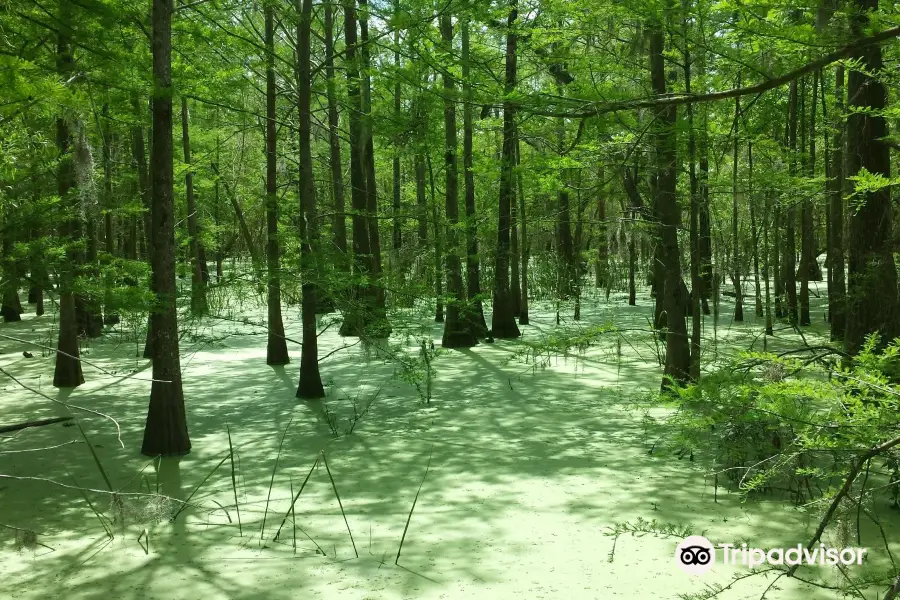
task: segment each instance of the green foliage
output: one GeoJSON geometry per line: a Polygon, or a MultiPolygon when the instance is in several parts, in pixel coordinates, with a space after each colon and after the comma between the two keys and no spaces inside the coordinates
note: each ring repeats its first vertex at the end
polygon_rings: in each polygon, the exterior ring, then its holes
{"type": "MultiPolygon", "coordinates": [[[[673,432],[672,445],[692,447],[719,474],[723,474],[745,497],[777,488],[789,492],[797,503],[832,494],[835,485],[840,485],[851,467],[853,457],[895,436],[900,425],[898,379],[900,360],[900,339],[878,352],[878,336],[872,335],[860,355],[847,366],[841,367],[816,354],[811,358],[761,353],[745,353],[722,370],[704,377],[700,383],[680,389],[671,404],[675,412],[668,422],[673,432]]],[[[897,465],[892,455],[886,458],[891,473],[898,474],[897,465]]],[[[890,484],[889,491],[894,496],[896,486],[890,484]]]]}
{"type": "Polygon", "coordinates": [[[550,366],[554,358],[567,358],[575,355],[582,356],[590,347],[600,345],[604,337],[611,333],[618,339],[619,334],[612,324],[580,326],[562,329],[557,328],[535,340],[528,339],[522,340],[520,347],[511,358],[523,361],[527,364],[532,364],[535,369],[539,367],[543,369],[550,366]]]}

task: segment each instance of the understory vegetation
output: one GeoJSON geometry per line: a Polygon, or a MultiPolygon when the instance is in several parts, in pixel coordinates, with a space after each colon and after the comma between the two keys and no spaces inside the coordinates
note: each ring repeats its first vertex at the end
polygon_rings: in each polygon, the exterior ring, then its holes
{"type": "Polygon", "coordinates": [[[900,594],[900,289],[898,278],[897,172],[900,5],[882,0],[809,0],[766,4],[729,0],[339,0],[18,0],[0,4],[0,534],[0,579],[22,597],[207,598],[282,597],[415,598],[649,597],[897,600],[900,594]],[[870,554],[856,565],[717,565],[707,580],[685,575],[672,560],[672,545],[695,535],[723,548],[866,548],[870,554]]]}

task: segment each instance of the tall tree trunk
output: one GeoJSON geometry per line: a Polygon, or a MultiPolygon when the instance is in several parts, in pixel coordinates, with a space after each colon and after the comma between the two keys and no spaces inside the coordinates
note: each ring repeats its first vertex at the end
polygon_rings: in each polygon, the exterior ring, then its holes
{"type": "Polygon", "coordinates": [[[573,267],[574,283],[573,287],[574,295],[574,303],[573,320],[579,321],[581,317],[581,304],[582,282],[584,273],[582,272],[584,235],[584,213],[586,209],[587,200],[582,197],[582,184],[583,182],[582,171],[577,171],[576,212],[575,227],[573,243],[574,249],[574,258],[573,267]]]}
{"type": "Polygon", "coordinates": [[[466,261],[468,313],[472,333],[477,337],[483,337],[487,332],[481,294],[479,245],[478,244],[473,163],[473,111],[472,107],[473,97],[470,79],[470,47],[468,14],[462,14],[461,19],[461,30],[462,44],[461,55],[463,95],[464,99],[463,154],[465,211],[466,217],[466,261]]]}
{"type": "MultiPolygon", "coordinates": [[[[418,235],[417,237],[419,249],[423,251],[427,249],[428,231],[428,206],[426,190],[426,168],[424,152],[417,148],[414,158],[414,171],[416,186],[416,193],[418,224],[418,235]]],[[[417,141],[417,145],[421,145],[425,144],[424,139],[417,141]]]]}
{"type": "Polygon", "coordinates": [[[324,4],[325,56],[326,91],[327,95],[331,180],[333,197],[333,211],[332,232],[334,244],[340,255],[339,259],[345,270],[349,267],[349,261],[346,261],[347,243],[345,200],[341,155],[341,144],[339,134],[339,116],[335,78],[334,55],[334,41],[333,4],[332,0],[327,0],[324,4]]]}
{"type": "Polygon", "coordinates": [[[0,269],[0,314],[5,322],[20,322],[22,309],[19,298],[19,289],[20,281],[17,262],[13,256],[13,240],[14,228],[8,223],[5,228],[0,226],[0,251],[2,249],[0,269]]]}
{"type": "MultiPolygon", "coordinates": [[[[770,283],[770,258],[769,233],[770,229],[769,224],[772,217],[772,199],[770,190],[766,190],[765,195],[765,205],[763,219],[763,249],[764,257],[762,274],[765,288],[765,335],[773,335],[773,322],[770,283]]],[[[777,267],[775,270],[777,274],[777,267]]]]}
{"type": "MultiPolygon", "coordinates": [[[[867,335],[879,332],[882,346],[898,335],[900,312],[898,305],[897,280],[892,241],[892,204],[890,187],[886,186],[880,189],[863,193],[859,207],[850,217],[848,244],[849,253],[845,348],[849,354],[857,354],[867,335]]],[[[881,113],[887,104],[887,92],[884,84],[877,78],[884,67],[881,46],[870,45],[854,53],[851,58],[859,60],[863,70],[851,70],[848,79],[849,108],[848,131],[849,174],[856,175],[864,169],[873,175],[891,179],[889,147],[881,141],[888,136],[887,121],[881,113]]],[[[878,0],[855,0],[851,17],[851,31],[857,39],[863,38],[870,21],[868,11],[878,11],[878,0]]]]}
{"type": "Polygon", "coordinates": [[[757,317],[763,317],[763,307],[760,282],[759,247],[759,235],[757,223],[755,204],[755,198],[753,194],[753,148],[752,141],[748,140],[747,150],[748,162],[748,182],[749,212],[752,242],[752,254],[754,277],[755,313],[757,317]]]}
{"type": "MultiPolygon", "coordinates": [[[[132,155],[137,175],[139,193],[143,209],[142,214],[143,234],[140,239],[144,241],[144,249],[143,253],[152,270],[152,252],[153,248],[152,235],[152,223],[151,186],[147,166],[146,147],[144,142],[143,111],[138,99],[135,95],[132,99],[132,105],[137,123],[133,126],[131,135],[132,147],[132,155]]],[[[148,317],[146,338],[142,356],[147,359],[153,359],[152,313],[148,317]]]]}
{"type": "Polygon", "coordinates": [[[302,341],[300,375],[296,396],[305,399],[323,398],[325,394],[318,366],[315,267],[314,252],[317,245],[318,228],[316,210],[316,197],[313,161],[311,149],[311,72],[310,53],[312,10],[312,0],[297,0],[297,11],[299,15],[297,26],[297,79],[299,126],[301,227],[301,247],[303,271],[302,296],[302,341]]]}
{"type": "Polygon", "coordinates": [[[630,225],[628,229],[628,271],[629,305],[636,306],[637,239],[640,234],[638,222],[639,215],[643,212],[643,203],[637,185],[637,165],[633,168],[625,166],[623,172],[623,187],[628,198],[628,205],[627,210],[629,215],[630,225]]]}
{"type": "Polygon", "coordinates": [[[151,21],[152,29],[151,43],[153,60],[153,129],[151,159],[152,197],[152,239],[153,243],[151,287],[155,300],[151,316],[154,354],[153,359],[151,393],[141,452],[148,456],[167,456],[187,454],[191,448],[187,425],[181,376],[176,306],[175,263],[175,222],[173,176],[173,124],[171,68],[171,24],[172,0],[153,0],[151,21]]]}
{"type": "MultiPolygon", "coordinates": [[[[813,253],[813,221],[811,200],[805,199],[801,205],[801,249],[800,272],[799,325],[810,325],[809,284],[809,280],[812,275],[814,257],[813,253]]],[[[818,81],[817,73],[814,73],[812,99],[810,106],[811,118],[809,132],[809,152],[806,172],[813,178],[815,171],[815,100],[818,81]]],[[[802,99],[801,122],[803,133],[801,138],[806,139],[806,87],[804,78],[802,99]]],[[[800,147],[804,149],[805,143],[800,147]]]]}
{"type": "MultiPolygon", "coordinates": [[[[655,211],[659,220],[659,230],[660,250],[658,254],[664,274],[664,307],[667,317],[666,356],[663,388],[669,387],[671,381],[683,384],[690,376],[690,357],[685,319],[688,300],[681,277],[680,253],[677,235],[679,219],[676,191],[677,180],[676,131],[677,112],[675,106],[666,106],[657,111],[654,136],[657,164],[655,211]]],[[[662,22],[656,20],[650,24],[650,63],[652,91],[660,98],[666,95],[666,80],[664,56],[664,35],[662,22]]]]}
{"type": "MultiPolygon", "coordinates": [[[[113,212],[115,208],[113,189],[113,178],[112,151],[113,139],[111,129],[109,125],[109,104],[105,103],[101,111],[103,122],[101,130],[102,143],[103,177],[104,235],[104,264],[111,260],[115,253],[114,241],[113,212]]],[[[112,284],[108,276],[103,275],[104,283],[104,294],[103,309],[105,313],[104,324],[111,326],[119,323],[120,319],[116,311],[110,288],[112,284]]]]}
{"type": "MultiPolygon", "coordinates": [[[[97,262],[98,254],[98,242],[97,219],[94,203],[93,189],[89,189],[86,194],[80,195],[77,222],[84,249],[77,251],[77,270],[83,278],[93,281],[97,280],[99,275],[97,262]]],[[[78,327],[78,334],[90,338],[102,336],[103,322],[101,305],[96,293],[92,291],[75,293],[76,320],[78,327]]],[[[79,172],[92,171],[94,166],[92,157],[93,153],[82,123],[77,123],[75,127],[79,132],[73,140],[75,147],[73,157],[77,180],[79,172]]]]}
{"type": "Polygon", "coordinates": [[[509,11],[506,36],[505,77],[503,109],[503,138],[499,195],[498,239],[495,262],[495,281],[493,293],[492,335],[496,338],[515,338],[521,336],[513,312],[513,301],[511,293],[509,271],[510,257],[511,202],[514,197],[513,188],[514,183],[513,178],[515,158],[515,116],[516,106],[511,97],[515,91],[517,74],[517,42],[516,23],[518,16],[517,0],[508,0],[509,11]]]}
{"type": "Polygon", "coordinates": [[[144,110],[136,95],[132,100],[132,108],[137,122],[132,128],[131,134],[132,148],[132,157],[137,177],[139,194],[143,208],[142,215],[143,234],[140,238],[144,240],[146,245],[142,253],[150,263],[149,255],[152,249],[152,244],[150,237],[152,227],[151,220],[151,210],[150,185],[147,168],[146,147],[144,137],[144,110]]]}
{"type": "Polygon", "coordinates": [[[434,246],[434,264],[433,269],[436,303],[435,322],[444,322],[445,316],[443,282],[443,246],[444,232],[436,195],[435,180],[430,152],[426,152],[426,161],[429,177],[431,196],[430,195],[431,214],[433,226],[434,246]]]}
{"type": "Polygon", "coordinates": [[[109,124],[109,104],[105,102],[100,112],[104,123],[101,128],[103,169],[104,175],[104,194],[103,199],[104,209],[104,251],[111,256],[115,253],[114,242],[113,211],[114,209],[112,165],[111,153],[112,133],[109,124]]]}
{"type": "Polygon", "coordinates": [[[262,270],[262,262],[258,252],[251,233],[236,189],[232,189],[227,180],[221,174],[218,162],[212,162],[211,167],[218,180],[222,182],[235,214],[235,217],[238,223],[240,232],[249,253],[254,270],[260,274],[262,270]]]}
{"type": "MultiPolygon", "coordinates": [[[[520,253],[518,239],[517,210],[517,190],[516,185],[511,185],[510,190],[511,195],[510,200],[510,280],[512,313],[515,318],[519,318],[520,314],[521,294],[521,288],[519,276],[519,265],[520,253]]],[[[513,177],[516,177],[517,171],[517,165],[513,167],[513,177]]],[[[516,139],[518,139],[518,132],[516,132],[516,139]]]]}
{"type": "MultiPolygon", "coordinates": [[[[456,93],[456,85],[448,64],[442,75],[444,92],[445,158],[446,187],[445,192],[445,208],[448,225],[447,231],[446,274],[449,300],[442,341],[444,348],[470,347],[476,345],[478,341],[465,314],[465,292],[463,288],[462,274],[457,231],[459,202],[458,197],[458,177],[457,154],[458,148],[455,97],[456,93]]],[[[449,11],[443,11],[439,21],[443,49],[452,57],[453,47],[453,31],[449,11]]]]}
{"type": "MultiPolygon", "coordinates": [[[[709,108],[708,104],[704,104],[699,146],[699,179],[698,183],[700,196],[698,223],[698,258],[700,266],[700,295],[703,315],[710,315],[709,301],[712,293],[713,278],[712,273],[712,243],[710,217],[709,179],[709,163],[708,114],[709,108]]],[[[701,53],[699,63],[701,67],[700,73],[701,77],[705,75],[704,63],[703,58],[705,53],[701,53]]]]}
{"type": "Polygon", "coordinates": [[[595,287],[599,289],[602,288],[609,288],[609,272],[608,257],[609,253],[608,238],[608,226],[606,222],[606,196],[607,188],[605,184],[605,170],[602,164],[598,167],[597,182],[598,180],[597,195],[597,262],[595,268],[595,287]]]}
{"type": "MultiPolygon", "coordinates": [[[[44,245],[40,229],[34,229],[31,233],[31,239],[36,242],[42,240],[33,246],[35,250],[30,257],[30,267],[32,283],[29,293],[28,303],[35,303],[35,316],[42,316],[44,312],[44,291],[49,285],[49,280],[42,249],[44,245]]],[[[36,207],[42,195],[40,182],[43,178],[38,175],[37,165],[35,160],[32,188],[32,200],[36,207]]]]}
{"type": "MultiPolygon", "coordinates": [[[[558,297],[562,300],[569,300],[575,293],[575,252],[572,234],[571,221],[570,194],[568,189],[570,173],[568,169],[561,169],[559,174],[560,178],[560,186],[557,193],[557,223],[559,239],[558,252],[559,268],[559,286],[557,291],[558,297]]],[[[557,151],[561,159],[565,151],[565,119],[559,118],[557,125],[557,151]]],[[[558,85],[558,93],[561,97],[564,91],[562,87],[558,85]]]]}
{"type": "MultiPolygon", "coordinates": [[[[221,223],[220,216],[220,182],[217,176],[214,182],[214,219],[216,227],[216,238],[215,257],[217,282],[220,282],[224,274],[223,269],[223,259],[224,261],[223,250],[222,235],[219,228],[221,223]]],[[[221,144],[218,134],[216,140],[216,163],[220,162],[220,150],[221,144]]],[[[218,112],[215,120],[218,122],[218,112]]]]}
{"type": "Polygon", "coordinates": [[[194,194],[189,131],[189,118],[187,96],[181,96],[181,118],[184,161],[187,168],[185,175],[185,180],[187,207],[188,214],[187,219],[189,242],[190,261],[192,266],[191,289],[191,312],[196,316],[205,315],[208,311],[205,282],[203,276],[200,260],[200,244],[198,226],[197,211],[194,194]]]}
{"type": "MultiPolygon", "coordinates": [[[[267,270],[268,274],[267,299],[268,326],[267,355],[267,365],[285,365],[290,361],[286,343],[281,306],[280,249],[278,238],[277,152],[276,113],[275,35],[275,10],[272,2],[265,2],[264,7],[266,64],[266,209],[267,231],[267,270]]],[[[301,148],[301,161],[303,158],[303,142],[310,143],[303,136],[303,103],[301,99],[297,104],[300,108],[301,148]]],[[[298,83],[301,83],[303,65],[298,63],[298,83]]],[[[306,175],[301,164],[301,183],[306,175]]],[[[303,93],[302,89],[298,87],[298,93],[303,93]]]]}
{"type": "Polygon", "coordinates": [[[385,337],[390,334],[390,325],[386,317],[386,296],[384,287],[380,281],[382,270],[377,200],[371,92],[371,65],[368,34],[368,0],[359,0],[360,11],[359,24],[360,29],[359,42],[359,53],[362,69],[362,93],[363,127],[365,144],[364,148],[366,183],[366,213],[368,233],[370,240],[372,275],[374,282],[373,290],[375,303],[373,315],[374,329],[379,337],[385,337]]]}
{"type": "MultiPolygon", "coordinates": [[[[772,271],[774,283],[774,315],[776,319],[782,319],[787,316],[786,297],[786,292],[782,259],[783,242],[782,235],[782,228],[785,214],[780,200],[776,200],[773,206],[772,217],[773,240],[772,249],[772,271]]],[[[773,135],[776,144],[780,144],[784,147],[788,146],[789,126],[785,122],[784,137],[780,136],[779,126],[776,125],[773,135]]]]}
{"type": "Polygon", "coordinates": [[[351,162],[351,193],[353,252],[355,266],[352,289],[340,331],[341,336],[363,336],[371,334],[367,330],[374,320],[376,305],[375,291],[372,281],[377,274],[375,270],[369,230],[370,220],[367,215],[368,205],[366,173],[366,134],[361,120],[363,113],[363,101],[361,95],[361,85],[357,52],[358,48],[355,0],[344,0],[345,59],[349,106],[348,115],[351,162]]]}
{"type": "Polygon", "coordinates": [[[843,242],[844,219],[843,202],[844,174],[844,132],[845,128],[844,105],[844,65],[838,65],[835,70],[835,94],[836,104],[835,108],[833,145],[830,163],[830,175],[828,188],[830,223],[828,246],[829,250],[828,260],[832,278],[829,291],[829,314],[831,326],[831,339],[835,341],[844,339],[846,319],[845,294],[845,262],[843,242]]]}
{"type": "MultiPolygon", "coordinates": [[[[699,381],[701,374],[700,352],[702,321],[700,301],[702,285],[700,275],[699,230],[700,196],[698,179],[696,169],[696,136],[694,128],[694,105],[689,103],[686,107],[688,126],[688,154],[690,185],[690,267],[691,283],[690,314],[692,318],[692,328],[691,332],[689,374],[692,381],[699,381]]],[[[681,0],[683,22],[682,26],[683,42],[683,63],[685,94],[692,94],[691,59],[688,32],[688,20],[690,13],[690,0],[681,0]]]]}
{"type": "MultiPolygon", "coordinates": [[[[405,271],[399,263],[402,243],[401,215],[401,145],[396,137],[392,163],[393,171],[393,217],[392,246],[396,269],[405,276],[405,271]]],[[[393,103],[395,122],[399,123],[401,119],[401,81],[398,76],[395,81],[393,103]]],[[[398,27],[394,33],[394,67],[399,73],[400,67],[400,31],[398,27]]],[[[399,0],[394,0],[394,14],[399,17],[400,7],[399,0]]]]}
{"type": "Polygon", "coordinates": [[[527,233],[527,225],[523,176],[521,170],[521,151],[518,136],[516,136],[515,151],[515,160],[517,168],[518,200],[519,204],[518,219],[521,226],[520,248],[521,262],[521,300],[519,306],[519,325],[529,325],[528,297],[528,276],[529,248],[527,233]]]}
{"type": "MultiPolygon", "coordinates": [[[[790,204],[785,216],[785,243],[782,264],[787,314],[790,324],[796,326],[798,323],[798,308],[796,278],[796,256],[795,225],[797,220],[796,211],[792,198],[789,198],[790,204]]],[[[791,177],[796,176],[798,88],[796,80],[790,83],[788,130],[789,146],[789,173],[791,177]]]]}
{"type": "MultiPolygon", "coordinates": [[[[739,210],[739,137],[741,112],[740,107],[740,97],[735,97],[733,160],[732,167],[732,218],[731,222],[732,244],[732,277],[735,293],[734,321],[743,322],[743,294],[741,280],[741,262],[738,220],[739,210]]],[[[737,80],[737,87],[741,87],[741,77],[739,72],[737,80]]]]}
{"type": "MultiPolygon", "coordinates": [[[[59,316],[59,332],[53,386],[60,388],[76,387],[84,383],[79,352],[74,289],[76,254],[69,245],[66,251],[66,260],[60,271],[59,316]]],[[[56,119],[56,140],[60,158],[57,171],[58,195],[66,212],[72,209],[75,178],[71,132],[65,117],[61,115],[56,119]]],[[[72,76],[75,66],[71,43],[66,31],[71,31],[70,17],[71,13],[70,0],[59,0],[59,22],[65,25],[58,32],[56,69],[63,82],[72,76]]],[[[65,213],[60,229],[61,237],[71,245],[78,232],[77,221],[70,215],[65,213]]]]}

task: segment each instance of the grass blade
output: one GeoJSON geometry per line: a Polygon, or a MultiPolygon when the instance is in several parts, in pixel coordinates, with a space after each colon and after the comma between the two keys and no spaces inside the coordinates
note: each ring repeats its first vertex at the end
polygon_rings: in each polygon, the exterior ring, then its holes
{"type": "MultiPolygon", "coordinates": [[[[293,529],[292,542],[293,553],[296,554],[296,526],[295,513],[293,503],[290,508],[290,511],[293,529]]],[[[291,497],[293,497],[293,484],[291,479],[290,487],[291,493],[291,497]]]]}
{"type": "Polygon", "coordinates": [[[240,537],[242,537],[242,526],[238,502],[236,483],[235,467],[233,458],[234,452],[231,435],[230,434],[230,428],[226,422],[226,427],[230,451],[229,456],[231,463],[231,477],[235,503],[237,521],[238,521],[240,537]]]}
{"type": "Polygon", "coordinates": [[[195,488],[188,497],[181,505],[180,507],[171,518],[171,521],[174,522],[179,514],[188,506],[192,498],[209,479],[224,463],[230,456],[230,452],[228,456],[224,457],[204,478],[195,488]]]}
{"type": "Polygon", "coordinates": [[[110,481],[98,457],[93,446],[88,439],[78,419],[73,420],[78,428],[93,457],[94,461],[98,468],[110,492],[114,491],[110,481]]]}
{"type": "Polygon", "coordinates": [[[315,462],[304,480],[299,490],[292,500],[291,504],[280,525],[272,541],[278,541],[282,529],[294,508],[295,504],[309,480],[319,461],[320,455],[317,455],[315,462]]]}
{"type": "Polygon", "coordinates": [[[416,494],[403,532],[395,561],[395,565],[398,565],[399,558],[402,550],[402,546],[404,542],[418,498],[423,485],[428,474],[433,453],[433,446],[432,446],[425,472],[416,494]]]}
{"type": "Polygon", "coordinates": [[[357,558],[359,557],[348,521],[333,477],[328,466],[327,459],[324,450],[320,452],[330,480],[343,517],[346,525],[355,554],[357,558]]]}
{"type": "Polygon", "coordinates": [[[271,496],[271,492],[274,484],[274,480],[283,446],[284,440],[288,431],[288,430],[292,423],[293,417],[289,421],[288,425],[285,428],[281,438],[277,454],[270,481],[261,529],[260,536],[260,543],[263,541],[267,515],[271,496]]]}
{"type": "Polygon", "coordinates": [[[83,488],[82,489],[73,475],[69,474],[69,476],[72,480],[76,488],[85,500],[89,507],[99,520],[110,540],[114,539],[114,534],[111,528],[107,523],[107,519],[98,511],[90,500],[83,488]]]}
{"type": "Polygon", "coordinates": [[[233,523],[232,518],[231,520],[230,514],[227,510],[222,504],[215,500],[211,501],[215,504],[225,513],[229,523],[233,523]]]}

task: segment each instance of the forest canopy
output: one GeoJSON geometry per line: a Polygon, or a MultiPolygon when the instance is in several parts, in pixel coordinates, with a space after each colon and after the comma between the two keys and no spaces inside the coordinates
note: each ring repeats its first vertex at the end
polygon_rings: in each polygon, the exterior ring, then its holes
{"type": "MultiPolygon", "coordinates": [[[[0,348],[39,364],[0,362],[3,382],[64,408],[59,420],[89,413],[120,426],[115,417],[64,400],[119,367],[91,364],[93,348],[145,362],[150,389],[140,453],[151,458],[185,456],[194,448],[189,371],[195,345],[214,347],[247,332],[211,333],[224,323],[248,328],[266,339],[264,365],[292,382],[285,403],[331,400],[347,376],[333,361],[349,359],[356,345],[376,353],[423,404],[430,404],[441,365],[474,360],[469,349],[489,344],[535,370],[559,357],[605,349],[600,365],[633,352],[648,369],[653,406],[675,411],[666,422],[680,458],[708,450],[712,464],[745,496],[783,486],[795,505],[822,500],[827,507],[811,546],[857,502],[857,531],[872,461],[887,460],[884,475],[897,507],[896,407],[900,326],[897,256],[900,233],[895,223],[900,77],[900,10],[884,0],[825,0],[767,3],[738,0],[145,0],[19,0],[0,6],[0,348]],[[32,369],[51,370],[56,397],[31,383],[32,369]]],[[[348,436],[382,392],[353,401],[348,436]]],[[[58,425],[30,415],[0,432],[58,425]]],[[[343,424],[327,407],[316,414],[337,438],[343,424]]],[[[109,488],[110,482],[81,424],[77,426],[109,488]]],[[[208,385],[227,385],[227,372],[213,367],[208,385]]],[[[454,393],[465,396],[468,383],[454,379],[454,393]]],[[[889,579],[872,577],[856,585],[884,585],[889,579]]]]}

